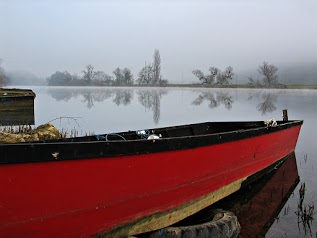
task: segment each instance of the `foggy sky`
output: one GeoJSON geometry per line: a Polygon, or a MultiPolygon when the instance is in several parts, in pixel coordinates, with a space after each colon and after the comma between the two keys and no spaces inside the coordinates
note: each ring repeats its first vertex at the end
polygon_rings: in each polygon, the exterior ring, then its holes
{"type": "Polygon", "coordinates": [[[154,50],[159,49],[161,55],[163,76],[171,82],[193,82],[196,78],[190,73],[194,69],[200,69],[206,72],[210,66],[222,68],[231,65],[236,72],[256,69],[264,60],[276,65],[317,62],[317,2],[313,0],[261,0],[127,0],[109,1],[93,0],[0,0],[0,56],[6,71],[27,70],[40,77],[46,78],[56,71],[67,71],[80,75],[86,65],[91,64],[98,70],[111,74],[116,67],[127,67],[131,69],[136,79],[138,73],[145,63],[152,61],[154,50]]]}

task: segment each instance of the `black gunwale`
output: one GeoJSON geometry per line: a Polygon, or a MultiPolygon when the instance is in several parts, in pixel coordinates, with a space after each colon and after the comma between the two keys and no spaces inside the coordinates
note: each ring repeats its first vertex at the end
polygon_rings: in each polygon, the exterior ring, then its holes
{"type": "MultiPolygon", "coordinates": [[[[131,140],[102,141],[98,140],[90,141],[84,141],[87,139],[92,140],[95,136],[82,137],[60,140],[22,143],[8,144],[0,144],[0,164],[8,164],[38,162],[61,161],[83,159],[119,157],[125,155],[133,155],[153,153],[189,149],[218,144],[250,138],[267,134],[279,131],[296,126],[302,125],[303,121],[298,120],[286,122],[279,121],[277,127],[268,127],[264,125],[263,121],[245,122],[209,122],[161,128],[149,129],[160,132],[187,129],[198,126],[209,128],[209,126],[221,127],[226,130],[218,132],[206,134],[164,137],[156,140],[137,139],[131,140]],[[227,132],[228,128],[236,128],[228,131],[227,132]]],[[[119,132],[124,135],[132,132],[119,132]]]]}

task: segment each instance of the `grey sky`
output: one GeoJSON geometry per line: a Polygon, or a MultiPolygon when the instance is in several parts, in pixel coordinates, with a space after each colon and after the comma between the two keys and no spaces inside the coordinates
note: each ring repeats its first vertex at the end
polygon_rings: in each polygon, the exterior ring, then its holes
{"type": "Polygon", "coordinates": [[[3,66],[7,71],[26,70],[44,78],[59,70],[79,74],[87,64],[92,64],[96,70],[102,70],[109,74],[117,67],[127,67],[131,69],[135,77],[146,61],[151,62],[155,47],[160,50],[162,62],[162,73],[170,82],[181,82],[183,73],[185,82],[195,81],[191,71],[196,68],[207,71],[210,66],[224,68],[230,65],[237,71],[248,69],[256,69],[264,60],[276,65],[312,62],[317,62],[317,2],[313,0],[216,0],[168,0],[121,0],[115,1],[63,0],[0,0],[0,56],[3,60],[3,66]]]}

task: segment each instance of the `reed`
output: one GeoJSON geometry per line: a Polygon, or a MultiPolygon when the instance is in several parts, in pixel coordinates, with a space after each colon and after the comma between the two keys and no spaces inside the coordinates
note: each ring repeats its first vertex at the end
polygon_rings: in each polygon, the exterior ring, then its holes
{"type": "Polygon", "coordinates": [[[306,187],[305,182],[303,182],[300,187],[299,192],[300,197],[299,200],[297,210],[295,213],[297,215],[298,221],[298,227],[300,231],[300,225],[301,223],[305,234],[305,236],[309,233],[311,237],[312,236],[312,232],[311,227],[314,220],[314,215],[315,217],[316,212],[314,209],[314,203],[312,202],[308,203],[310,204],[305,204],[304,202],[306,191],[306,187]]]}

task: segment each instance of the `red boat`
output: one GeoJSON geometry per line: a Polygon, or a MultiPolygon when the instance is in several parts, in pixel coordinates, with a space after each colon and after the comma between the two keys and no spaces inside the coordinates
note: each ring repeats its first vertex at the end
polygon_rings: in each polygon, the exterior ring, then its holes
{"type": "Polygon", "coordinates": [[[9,144],[0,144],[0,237],[87,237],[91,236],[104,237],[124,237],[150,231],[168,226],[204,208],[238,190],[246,183],[273,166],[287,155],[294,151],[303,121],[279,121],[266,126],[263,121],[245,122],[212,122],[154,129],[47,141],[9,144]]]}

